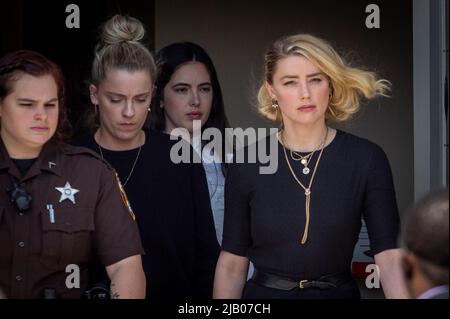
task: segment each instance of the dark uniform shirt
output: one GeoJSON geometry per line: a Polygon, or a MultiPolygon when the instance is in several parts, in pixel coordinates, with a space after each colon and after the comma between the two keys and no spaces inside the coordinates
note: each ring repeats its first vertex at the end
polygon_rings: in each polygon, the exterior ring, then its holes
{"type": "Polygon", "coordinates": [[[94,153],[86,149],[63,144],[59,146],[52,142],[47,143],[39,156],[23,177],[10,158],[0,138],[0,288],[8,298],[42,298],[45,289],[54,289],[57,298],[79,298],[85,289],[87,282],[87,264],[95,252],[106,267],[132,255],[143,254],[139,233],[131,214],[126,205],[126,197],[122,195],[116,179],[114,170],[94,153]],[[15,204],[11,203],[7,190],[12,186],[10,176],[14,177],[32,197],[32,206],[27,212],[20,212],[15,204]],[[75,279],[67,277],[76,273],[72,270],[66,273],[66,267],[73,264],[80,267],[80,288],[68,288],[65,282],[76,284],[75,279]]]}

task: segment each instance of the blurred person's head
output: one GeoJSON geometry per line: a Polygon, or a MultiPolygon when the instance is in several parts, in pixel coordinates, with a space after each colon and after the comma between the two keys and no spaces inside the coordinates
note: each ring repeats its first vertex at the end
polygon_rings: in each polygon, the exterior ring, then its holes
{"type": "Polygon", "coordinates": [[[412,297],[416,298],[431,288],[444,285],[448,285],[449,281],[449,197],[448,190],[438,192],[428,195],[407,211],[402,231],[402,238],[406,251],[403,261],[404,274],[412,297]]]}

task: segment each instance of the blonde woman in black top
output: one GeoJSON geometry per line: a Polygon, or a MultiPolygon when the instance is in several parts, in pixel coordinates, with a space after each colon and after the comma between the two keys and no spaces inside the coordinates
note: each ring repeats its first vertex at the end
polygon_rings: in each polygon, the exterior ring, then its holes
{"type": "MultiPolygon", "coordinates": [[[[348,66],[327,42],[311,35],[301,34],[280,39],[271,46],[265,56],[265,78],[258,95],[260,113],[270,120],[282,123],[282,130],[266,139],[278,139],[278,161],[279,165],[276,173],[271,175],[259,175],[258,164],[230,164],[225,191],[225,214],[223,244],[215,275],[214,298],[360,298],[358,288],[351,276],[350,267],[353,250],[358,238],[362,215],[366,221],[371,241],[371,250],[380,269],[381,279],[385,295],[390,298],[406,297],[398,263],[399,251],[396,247],[399,220],[391,172],[386,156],[380,147],[366,140],[330,127],[331,122],[345,121],[358,111],[360,100],[386,95],[390,82],[377,79],[375,74],[348,66]],[[245,275],[250,259],[256,268],[253,277],[247,283],[245,275]]],[[[245,151],[254,151],[257,145],[248,147],[245,151]]]]}
{"type": "MultiPolygon", "coordinates": [[[[216,238],[205,175],[201,164],[176,164],[171,160],[170,150],[177,141],[171,141],[169,136],[146,127],[156,76],[156,68],[151,53],[141,42],[145,33],[142,23],[135,18],[117,15],[105,22],[96,50],[92,68],[90,91],[94,121],[91,125],[92,133],[78,139],[75,143],[92,149],[105,159],[117,170],[119,178],[127,194],[131,207],[134,211],[146,254],[142,259],[147,279],[147,297],[151,299],[202,297],[211,298],[215,265],[219,254],[219,246],[216,238]]],[[[93,278],[94,285],[102,277],[93,278]]]]}

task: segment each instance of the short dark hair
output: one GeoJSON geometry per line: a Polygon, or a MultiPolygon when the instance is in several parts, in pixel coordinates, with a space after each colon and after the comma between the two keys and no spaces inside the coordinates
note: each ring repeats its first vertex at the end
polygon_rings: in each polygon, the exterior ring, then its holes
{"type": "Polygon", "coordinates": [[[7,54],[0,59],[0,102],[13,91],[13,84],[24,74],[28,74],[36,77],[40,77],[46,75],[51,75],[55,81],[57,88],[57,94],[59,102],[59,113],[58,124],[56,132],[52,139],[57,139],[58,141],[62,141],[70,137],[71,133],[71,127],[67,118],[67,114],[64,102],[64,78],[61,70],[58,65],[48,59],[39,53],[33,51],[23,50],[19,50],[7,54]]]}
{"type": "MultiPolygon", "coordinates": [[[[220,130],[223,137],[225,138],[225,128],[229,126],[225,112],[222,92],[215,67],[210,57],[202,47],[192,42],[178,42],[169,45],[159,50],[155,57],[158,69],[158,74],[156,82],[156,89],[154,97],[151,104],[150,123],[150,127],[158,131],[165,131],[165,117],[163,109],[160,106],[163,96],[164,88],[170,80],[172,76],[179,67],[190,62],[198,62],[203,64],[206,68],[209,74],[213,91],[213,96],[211,109],[209,117],[202,127],[202,131],[208,128],[216,128],[220,130]]],[[[222,154],[222,160],[225,164],[225,153],[223,149],[222,154]]]]}
{"type": "Polygon", "coordinates": [[[422,265],[425,275],[436,284],[448,284],[449,250],[449,197],[448,190],[443,190],[438,192],[427,195],[416,204],[407,210],[405,219],[403,225],[403,240],[407,249],[413,253],[422,261],[422,265]],[[435,269],[445,269],[446,275],[434,276],[435,269]]]}

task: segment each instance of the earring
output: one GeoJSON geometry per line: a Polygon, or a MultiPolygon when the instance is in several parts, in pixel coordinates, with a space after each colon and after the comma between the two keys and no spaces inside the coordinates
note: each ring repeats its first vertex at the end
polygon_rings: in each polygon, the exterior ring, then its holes
{"type": "Polygon", "coordinates": [[[272,108],[277,109],[279,106],[278,102],[274,99],[272,101],[272,108]]]}
{"type": "Polygon", "coordinates": [[[147,109],[149,113],[151,110],[151,108],[149,107],[147,109]]]}

